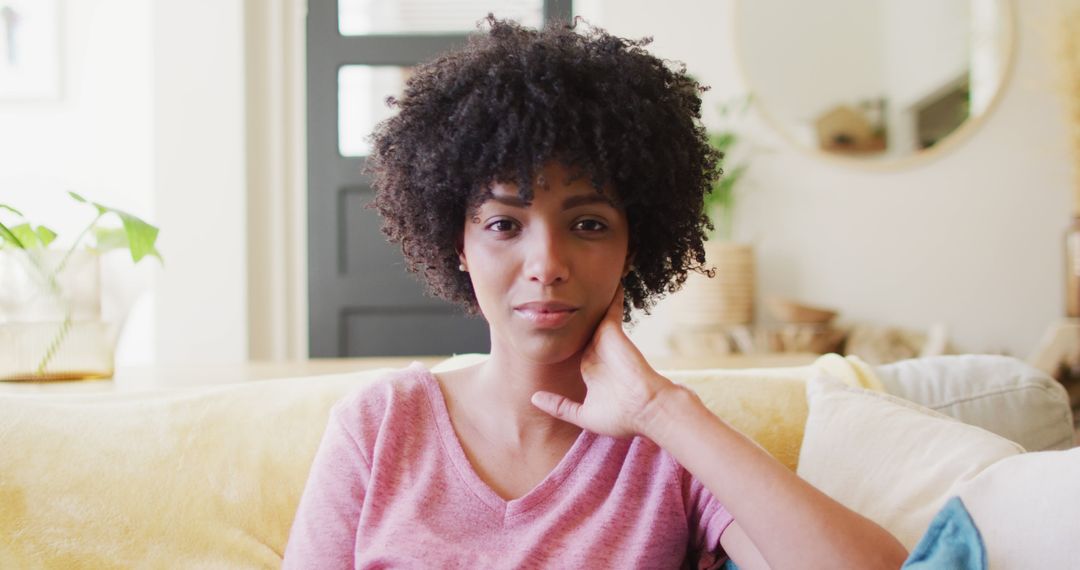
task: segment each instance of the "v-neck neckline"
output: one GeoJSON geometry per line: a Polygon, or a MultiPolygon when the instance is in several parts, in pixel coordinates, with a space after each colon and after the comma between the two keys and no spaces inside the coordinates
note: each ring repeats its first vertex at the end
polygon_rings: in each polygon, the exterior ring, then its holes
{"type": "Polygon", "coordinates": [[[595,434],[583,428],[570,448],[555,466],[540,483],[520,497],[508,500],[496,493],[478,474],[466,454],[450,418],[448,406],[438,380],[433,373],[425,369],[424,382],[443,448],[463,481],[482,503],[506,518],[517,516],[540,504],[558,488],[576,468],[595,439],[595,434]]]}

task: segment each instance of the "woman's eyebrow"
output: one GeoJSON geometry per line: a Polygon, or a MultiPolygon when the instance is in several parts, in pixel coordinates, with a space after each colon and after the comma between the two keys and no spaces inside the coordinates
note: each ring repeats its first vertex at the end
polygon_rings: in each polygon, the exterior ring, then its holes
{"type": "MultiPolygon", "coordinates": [[[[565,199],[562,205],[562,210],[568,210],[579,206],[599,203],[608,205],[613,207],[615,206],[611,199],[601,194],[595,193],[573,195],[565,199]]],[[[510,207],[522,208],[526,208],[530,206],[532,202],[515,195],[491,195],[488,199],[510,207]]]]}

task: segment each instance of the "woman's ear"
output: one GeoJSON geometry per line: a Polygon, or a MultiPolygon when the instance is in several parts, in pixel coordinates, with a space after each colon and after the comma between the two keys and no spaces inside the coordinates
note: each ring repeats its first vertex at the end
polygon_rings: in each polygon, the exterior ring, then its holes
{"type": "Polygon", "coordinates": [[[463,233],[458,236],[456,244],[456,251],[458,256],[459,262],[459,270],[465,272],[467,271],[467,263],[466,258],[464,252],[464,238],[463,233]]]}
{"type": "Polygon", "coordinates": [[[623,279],[631,272],[635,269],[633,262],[634,262],[635,253],[632,251],[627,253],[627,255],[625,260],[622,275],[623,279]]]}

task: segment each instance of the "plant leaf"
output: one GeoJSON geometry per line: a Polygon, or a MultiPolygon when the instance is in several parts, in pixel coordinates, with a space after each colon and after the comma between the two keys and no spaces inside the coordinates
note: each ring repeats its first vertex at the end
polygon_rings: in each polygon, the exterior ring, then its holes
{"type": "MultiPolygon", "coordinates": [[[[69,191],[69,195],[75,200],[93,205],[97,209],[100,216],[110,212],[116,214],[121,220],[128,248],[134,262],[138,263],[145,255],[151,255],[163,262],[161,255],[156,249],[154,245],[159,231],[158,228],[129,213],[94,202],[88,201],[77,193],[69,191]]],[[[114,238],[110,238],[108,245],[112,246],[116,243],[114,238]]]]}
{"type": "Polygon", "coordinates": [[[103,252],[115,249],[122,249],[128,247],[128,243],[126,233],[123,228],[106,228],[96,227],[93,231],[94,235],[95,247],[98,251],[103,252]]]}
{"type": "Polygon", "coordinates": [[[161,261],[161,256],[154,246],[159,230],[155,227],[132,215],[118,210],[111,210],[121,218],[133,261],[137,263],[146,255],[152,255],[161,261]]]}
{"type": "Polygon", "coordinates": [[[709,137],[709,141],[712,146],[721,152],[725,152],[737,142],[738,137],[734,132],[726,131],[711,134],[709,137]]]}
{"type": "Polygon", "coordinates": [[[24,244],[18,238],[8,227],[1,223],[0,224],[0,238],[2,238],[3,242],[7,242],[20,249],[26,249],[24,244]]]}
{"type": "Polygon", "coordinates": [[[15,235],[18,241],[23,244],[23,249],[28,249],[41,247],[41,242],[38,235],[27,222],[10,228],[10,232],[15,235]]]}
{"type": "Polygon", "coordinates": [[[80,195],[72,191],[69,191],[68,194],[74,199],[80,202],[89,204],[95,207],[100,215],[103,215],[108,212],[110,208],[94,202],[89,201],[80,195]]]}
{"type": "Polygon", "coordinates": [[[12,212],[21,217],[25,217],[20,211],[10,206],[4,204],[0,204],[0,209],[5,209],[12,212]]]}
{"type": "Polygon", "coordinates": [[[721,183],[727,183],[729,187],[734,187],[734,186],[747,170],[747,164],[739,164],[725,174],[721,180],[721,183]]]}
{"type": "Polygon", "coordinates": [[[43,247],[46,247],[56,239],[57,234],[45,226],[37,226],[34,230],[37,237],[40,241],[43,247]]]}

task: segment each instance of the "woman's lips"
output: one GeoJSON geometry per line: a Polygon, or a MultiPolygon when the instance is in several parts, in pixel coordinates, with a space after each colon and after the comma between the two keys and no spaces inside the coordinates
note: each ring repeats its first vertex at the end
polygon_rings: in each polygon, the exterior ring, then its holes
{"type": "Polygon", "coordinates": [[[528,303],[514,307],[514,313],[539,328],[557,328],[569,321],[576,312],[578,308],[562,303],[528,303]]]}

